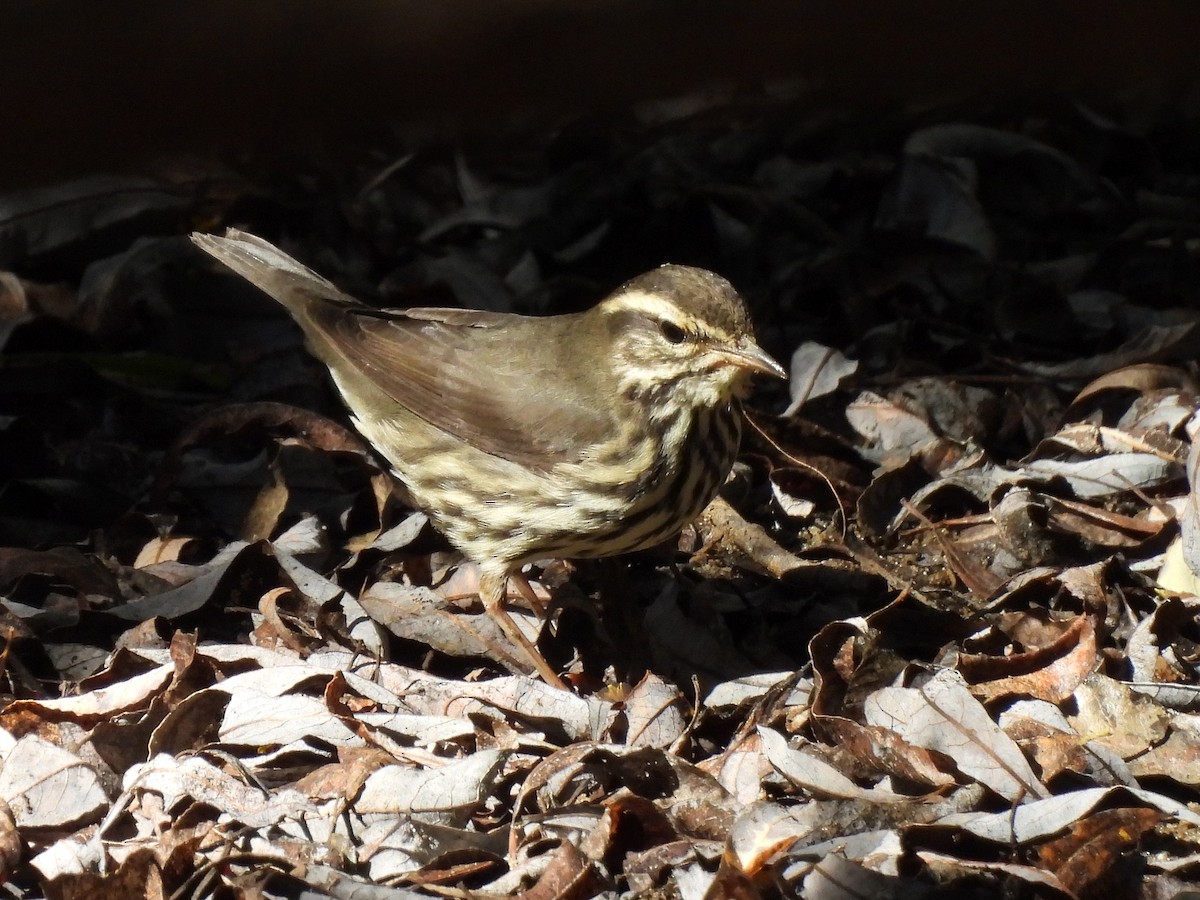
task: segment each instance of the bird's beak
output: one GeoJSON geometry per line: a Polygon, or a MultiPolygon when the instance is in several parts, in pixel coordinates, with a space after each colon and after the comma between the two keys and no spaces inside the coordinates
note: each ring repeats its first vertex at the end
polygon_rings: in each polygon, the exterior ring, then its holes
{"type": "Polygon", "coordinates": [[[734,345],[727,345],[716,348],[719,355],[723,357],[732,365],[752,371],[782,379],[787,379],[788,375],[785,369],[757,345],[751,341],[734,345]]]}

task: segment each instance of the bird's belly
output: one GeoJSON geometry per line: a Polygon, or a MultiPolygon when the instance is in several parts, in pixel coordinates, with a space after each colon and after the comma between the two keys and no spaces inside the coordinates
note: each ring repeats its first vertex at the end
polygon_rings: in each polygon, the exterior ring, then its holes
{"type": "Polygon", "coordinates": [[[482,545],[502,534],[501,549],[491,552],[516,563],[544,557],[594,558],[611,556],[653,546],[673,536],[702,512],[724,482],[736,456],[741,424],[732,410],[726,415],[699,416],[676,454],[626,468],[618,475],[619,467],[606,469],[601,481],[583,476],[577,471],[551,473],[538,489],[528,495],[516,489],[488,500],[475,514],[476,521],[470,528],[484,540],[474,541],[460,527],[458,537],[451,533],[459,523],[448,523],[447,537],[471,557],[480,558],[467,544],[482,545]]]}
{"type": "Polygon", "coordinates": [[[541,472],[475,450],[465,461],[463,445],[439,447],[435,443],[422,447],[420,466],[405,467],[393,458],[396,474],[450,542],[476,562],[500,560],[510,565],[545,557],[592,558],[617,555],[661,543],[695,519],[716,494],[736,456],[741,425],[734,410],[723,409],[697,415],[671,455],[656,441],[649,441],[620,458],[594,459],[541,472]]]}

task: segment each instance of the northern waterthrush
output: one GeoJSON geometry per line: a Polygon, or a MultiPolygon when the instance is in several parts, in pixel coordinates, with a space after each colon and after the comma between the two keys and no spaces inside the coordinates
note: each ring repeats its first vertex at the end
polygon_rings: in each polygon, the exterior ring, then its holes
{"type": "Polygon", "coordinates": [[[366,307],[266,241],[232,229],[223,237],[193,234],[196,244],[285,306],[304,331],[310,349],[328,368],[361,433],[391,465],[413,501],[427,512],[444,536],[480,568],[480,594],[488,610],[549,683],[562,682],[503,609],[508,576],[533,559],[607,557],[655,545],[675,535],[711,502],[735,460],[741,429],[736,397],[750,372],[785,377],[785,371],[756,344],[746,306],[728,281],[704,269],[669,264],[636,277],[587,311],[543,318],[460,309],[383,310],[366,307]]]}

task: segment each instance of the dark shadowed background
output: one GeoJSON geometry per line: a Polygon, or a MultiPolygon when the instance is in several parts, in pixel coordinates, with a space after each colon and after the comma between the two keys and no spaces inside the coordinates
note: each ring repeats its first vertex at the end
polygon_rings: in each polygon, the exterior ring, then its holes
{"type": "Polygon", "coordinates": [[[6,122],[0,148],[0,189],[98,171],[139,170],[164,153],[254,151],[286,156],[355,146],[394,126],[486,130],[518,113],[544,115],[565,111],[619,109],[632,100],[678,94],[723,81],[786,80],[811,102],[873,106],[932,103],[981,94],[1018,98],[1063,92],[1098,106],[1158,107],[1188,102],[1195,83],[1200,7],[1184,1],[1078,3],[996,2],[984,5],[935,0],[895,4],[766,0],[739,2],[518,2],[371,0],[349,3],[219,0],[184,5],[122,1],[89,4],[11,1],[0,8],[0,105],[6,122]]]}

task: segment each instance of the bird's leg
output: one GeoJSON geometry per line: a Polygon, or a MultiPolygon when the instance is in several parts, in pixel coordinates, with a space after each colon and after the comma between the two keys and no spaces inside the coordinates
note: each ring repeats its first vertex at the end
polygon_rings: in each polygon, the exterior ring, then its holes
{"type": "Polygon", "coordinates": [[[548,685],[568,691],[567,686],[534,645],[523,633],[504,608],[508,573],[481,572],[480,583],[480,595],[486,610],[510,641],[525,652],[537,673],[548,685]]]}
{"type": "Polygon", "coordinates": [[[518,592],[529,604],[535,615],[544,620],[547,615],[548,607],[536,593],[523,572],[514,570],[509,576],[510,582],[514,584],[518,592]]]}

